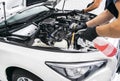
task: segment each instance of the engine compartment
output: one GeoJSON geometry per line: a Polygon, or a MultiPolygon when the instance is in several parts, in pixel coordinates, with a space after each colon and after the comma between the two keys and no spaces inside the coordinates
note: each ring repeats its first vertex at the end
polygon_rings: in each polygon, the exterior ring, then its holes
{"type": "Polygon", "coordinates": [[[89,41],[85,40],[81,39],[83,38],[75,39],[75,34],[78,33],[82,32],[85,30],[81,30],[76,32],[74,32],[70,29],[75,26],[79,26],[83,24],[85,22],[94,18],[96,15],[90,13],[82,14],[83,13],[72,14],[68,13],[71,11],[61,12],[63,11],[58,11],[51,14],[47,17],[41,21],[33,22],[31,24],[25,25],[26,26],[16,31],[12,32],[12,35],[5,38],[5,41],[13,43],[22,44],[23,44],[29,47],[43,47],[54,48],[58,48],[62,50],[73,51],[88,51],[95,50],[92,43],[89,41]]]}

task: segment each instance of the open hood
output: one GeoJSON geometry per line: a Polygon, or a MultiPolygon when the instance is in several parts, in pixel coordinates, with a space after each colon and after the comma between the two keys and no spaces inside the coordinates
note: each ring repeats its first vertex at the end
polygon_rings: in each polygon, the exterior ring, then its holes
{"type": "Polygon", "coordinates": [[[0,22],[4,20],[4,12],[3,5],[4,7],[3,2],[5,2],[5,6],[6,16],[7,18],[12,17],[15,13],[24,9],[26,9],[26,5],[27,7],[32,6],[38,4],[43,4],[52,8],[54,8],[57,4],[57,3],[61,1],[62,0],[0,0],[0,22]]]}
{"type": "Polygon", "coordinates": [[[45,2],[49,0],[26,0],[26,5],[29,6],[35,4],[45,2]]]}
{"type": "Polygon", "coordinates": [[[44,4],[49,6],[53,6],[53,7],[57,5],[57,3],[58,3],[62,0],[26,0],[26,5],[29,6],[40,3],[44,3],[44,4]]]}

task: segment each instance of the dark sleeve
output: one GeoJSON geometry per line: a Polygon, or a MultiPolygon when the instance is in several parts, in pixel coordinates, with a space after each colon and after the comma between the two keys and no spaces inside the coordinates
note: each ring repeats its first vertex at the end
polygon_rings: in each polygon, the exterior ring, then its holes
{"type": "Polygon", "coordinates": [[[107,8],[117,19],[118,15],[118,10],[116,8],[114,3],[112,1],[110,4],[106,6],[106,10],[107,8]]]}

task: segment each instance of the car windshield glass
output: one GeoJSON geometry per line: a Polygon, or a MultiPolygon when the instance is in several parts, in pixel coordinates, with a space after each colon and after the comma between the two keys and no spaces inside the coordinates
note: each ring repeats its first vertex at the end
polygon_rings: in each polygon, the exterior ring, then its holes
{"type": "MultiPolygon", "coordinates": [[[[50,9],[46,8],[48,7],[42,6],[38,5],[40,6],[34,6],[36,7],[29,8],[17,13],[13,16],[7,19],[7,23],[9,24],[14,23],[17,21],[24,19],[33,15],[40,13],[44,11],[48,11],[50,9]]],[[[0,29],[2,26],[3,28],[5,24],[4,21],[0,23],[0,29]]]]}

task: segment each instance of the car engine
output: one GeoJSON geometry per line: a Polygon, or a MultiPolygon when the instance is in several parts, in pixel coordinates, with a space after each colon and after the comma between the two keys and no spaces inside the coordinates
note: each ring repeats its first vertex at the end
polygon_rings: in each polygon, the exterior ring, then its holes
{"type": "Polygon", "coordinates": [[[72,50],[79,51],[83,50],[88,51],[92,49],[94,49],[92,43],[90,41],[84,40],[81,38],[76,39],[76,34],[84,31],[85,30],[80,30],[76,32],[71,30],[73,29],[72,28],[79,26],[88,21],[94,18],[96,15],[89,13],[83,14],[78,12],[78,13],[71,14],[70,11],[58,11],[49,15],[45,18],[39,21],[35,21],[28,25],[14,32],[12,32],[12,36],[7,36],[7,41],[10,41],[24,44],[24,43],[31,47],[52,47],[59,48],[63,50],[72,50]]]}
{"type": "Polygon", "coordinates": [[[41,22],[38,23],[39,28],[40,26],[39,32],[36,36],[35,41],[33,44],[34,47],[35,45],[36,44],[36,46],[54,47],[57,47],[65,50],[66,49],[72,49],[79,50],[84,48],[87,47],[92,47],[91,45],[93,44],[90,42],[86,40],[81,39],[83,38],[76,39],[75,36],[76,33],[83,32],[83,30],[78,31],[76,32],[72,31],[72,28],[78,26],[79,26],[89,20],[90,20],[96,16],[97,15],[94,15],[89,13],[85,14],[79,13],[75,15],[62,15],[62,14],[58,16],[59,15],[54,14],[50,16],[52,17],[47,18],[41,22]],[[36,43],[37,41],[38,43],[37,45],[36,43]],[[92,44],[90,45],[89,45],[90,43],[92,44]],[[74,33],[74,37],[73,35],[74,33]],[[41,43],[42,41],[42,45],[41,43]]]}

